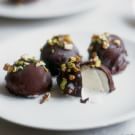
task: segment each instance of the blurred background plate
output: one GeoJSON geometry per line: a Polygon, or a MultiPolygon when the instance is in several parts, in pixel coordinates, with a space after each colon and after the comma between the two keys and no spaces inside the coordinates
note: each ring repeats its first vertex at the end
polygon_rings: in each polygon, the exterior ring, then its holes
{"type": "Polygon", "coordinates": [[[5,0],[0,0],[0,15],[1,17],[5,17],[19,19],[37,19],[50,18],[61,17],[75,14],[80,13],[87,10],[92,9],[99,4],[99,1],[97,0],[37,0],[37,2],[35,2],[27,4],[22,4],[16,5],[10,4],[5,2],[5,0]]]}

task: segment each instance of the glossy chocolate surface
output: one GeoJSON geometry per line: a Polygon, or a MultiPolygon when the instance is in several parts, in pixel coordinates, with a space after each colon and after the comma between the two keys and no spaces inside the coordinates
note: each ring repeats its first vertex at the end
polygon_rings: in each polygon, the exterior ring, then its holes
{"type": "Polygon", "coordinates": [[[42,61],[37,60],[33,57],[29,57],[28,55],[24,55],[12,65],[8,64],[5,64],[4,69],[5,70],[7,71],[7,74],[5,78],[6,82],[6,87],[10,93],[14,94],[18,96],[23,96],[25,97],[37,95],[44,93],[51,90],[50,89],[52,84],[52,80],[51,75],[47,68],[45,67],[45,63],[42,61]]]}
{"type": "Polygon", "coordinates": [[[114,35],[111,34],[107,36],[107,41],[105,41],[105,47],[103,44],[102,40],[98,40],[101,42],[92,42],[90,45],[88,50],[89,54],[89,58],[91,58],[93,52],[97,54],[101,60],[102,64],[106,66],[110,69],[111,73],[114,74],[119,73],[119,72],[124,70],[127,66],[128,65],[128,61],[126,59],[127,55],[127,51],[126,50],[123,42],[121,38],[115,35],[114,35]]]}
{"type": "MultiPolygon", "coordinates": [[[[41,60],[43,60],[46,64],[47,67],[50,71],[53,76],[58,75],[60,67],[60,66],[62,63],[66,63],[68,59],[72,56],[80,55],[79,54],[79,52],[77,48],[72,42],[70,43],[72,46],[72,48],[70,49],[65,49],[56,43],[56,45],[54,42],[54,45],[51,45],[47,42],[43,48],[42,47],[41,54],[41,60]]],[[[66,41],[62,40],[61,40],[60,44],[61,42],[61,44],[66,41]]],[[[59,35],[58,37],[60,37],[59,35]]]]}
{"type": "Polygon", "coordinates": [[[46,92],[51,90],[50,89],[52,84],[51,75],[48,71],[47,73],[44,68],[40,66],[38,67],[32,64],[31,64],[27,66],[22,70],[15,72],[8,73],[5,78],[6,80],[6,87],[9,91],[10,92],[18,96],[26,96],[24,97],[38,95],[46,92]]]}

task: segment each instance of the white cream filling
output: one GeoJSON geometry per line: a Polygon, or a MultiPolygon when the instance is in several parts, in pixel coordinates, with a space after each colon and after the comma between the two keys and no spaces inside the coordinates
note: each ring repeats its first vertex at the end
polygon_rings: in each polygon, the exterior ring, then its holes
{"type": "Polygon", "coordinates": [[[82,69],[82,79],[83,87],[84,91],[86,89],[91,91],[89,92],[104,92],[102,93],[106,92],[109,92],[109,88],[108,79],[106,75],[103,71],[96,69],[92,69],[86,66],[85,65],[82,69]]]}

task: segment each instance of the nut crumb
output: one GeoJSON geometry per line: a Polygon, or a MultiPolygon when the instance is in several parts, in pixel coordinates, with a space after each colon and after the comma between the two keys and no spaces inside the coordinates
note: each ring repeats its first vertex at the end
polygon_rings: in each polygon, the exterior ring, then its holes
{"type": "Polygon", "coordinates": [[[109,42],[104,41],[103,45],[102,46],[103,49],[107,49],[109,46],[109,42]]]}
{"type": "Polygon", "coordinates": [[[49,92],[45,93],[45,94],[40,101],[40,104],[42,104],[46,101],[48,101],[51,95],[51,94],[52,93],[49,92]]]}
{"type": "Polygon", "coordinates": [[[113,41],[114,44],[118,46],[120,46],[121,42],[121,41],[117,39],[113,41]]]}
{"type": "Polygon", "coordinates": [[[68,50],[72,50],[73,46],[72,44],[64,44],[64,49],[68,50]]]}
{"type": "Polygon", "coordinates": [[[13,66],[9,64],[5,64],[3,68],[4,70],[8,72],[12,72],[14,69],[14,67],[13,66]]]}
{"type": "Polygon", "coordinates": [[[72,80],[70,81],[75,80],[75,75],[69,75],[69,80],[72,80]]]}

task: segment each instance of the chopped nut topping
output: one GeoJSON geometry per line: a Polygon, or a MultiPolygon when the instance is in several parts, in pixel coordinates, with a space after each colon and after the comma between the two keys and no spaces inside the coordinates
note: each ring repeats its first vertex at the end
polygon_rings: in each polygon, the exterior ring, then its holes
{"type": "Polygon", "coordinates": [[[71,72],[71,69],[67,69],[67,72],[71,72]]]}
{"type": "Polygon", "coordinates": [[[97,55],[93,57],[90,59],[90,67],[94,68],[95,67],[100,67],[101,65],[101,61],[97,55]]]}
{"type": "Polygon", "coordinates": [[[72,39],[70,35],[64,35],[64,40],[69,43],[72,42],[72,39]]]}
{"type": "Polygon", "coordinates": [[[80,74],[80,69],[81,71],[80,66],[80,57],[78,56],[73,56],[75,57],[70,57],[66,63],[61,65],[61,71],[63,72],[60,72],[61,77],[61,81],[60,86],[61,90],[62,90],[64,91],[66,87],[66,92],[68,89],[72,89],[70,91],[73,89],[70,87],[69,88],[69,84],[70,82],[74,83],[72,82],[77,78],[75,77],[79,77],[76,75],[80,74]]]}
{"type": "Polygon", "coordinates": [[[107,49],[109,46],[109,42],[105,41],[104,42],[102,45],[102,48],[105,49],[107,49]]]}
{"type": "Polygon", "coordinates": [[[9,64],[5,64],[3,69],[8,72],[11,72],[15,69],[14,68],[13,66],[9,64]]]}
{"type": "Polygon", "coordinates": [[[70,50],[73,48],[73,43],[71,37],[68,35],[57,35],[59,36],[54,36],[53,38],[48,40],[47,42],[48,44],[54,46],[52,45],[56,45],[63,48],[63,49],[70,50]]]}
{"type": "Polygon", "coordinates": [[[63,78],[61,84],[60,82],[60,87],[63,91],[64,90],[67,83],[67,79],[65,78],[63,78]]]}
{"type": "Polygon", "coordinates": [[[70,60],[67,64],[68,68],[71,69],[76,66],[75,65],[72,61],[71,62],[70,60]]]}
{"type": "Polygon", "coordinates": [[[48,70],[45,66],[45,63],[42,61],[37,61],[36,63],[36,67],[38,67],[43,66],[46,72],[48,72],[48,70]]]}
{"type": "Polygon", "coordinates": [[[70,81],[75,80],[75,75],[69,75],[69,80],[72,80],[70,81]]]}
{"type": "Polygon", "coordinates": [[[104,41],[108,40],[109,33],[106,32],[104,33],[100,35],[99,34],[100,39],[102,39],[104,41]]]}
{"type": "Polygon", "coordinates": [[[37,67],[41,66],[46,70],[44,71],[48,72],[48,70],[45,66],[45,63],[43,61],[39,61],[35,60],[35,57],[31,57],[27,55],[22,55],[24,56],[20,56],[22,57],[13,64],[14,65],[5,64],[4,69],[5,70],[8,72],[16,72],[20,70],[21,70],[25,69],[23,68],[31,64],[33,64],[37,67]]]}
{"type": "Polygon", "coordinates": [[[70,57],[69,61],[72,62],[79,62],[81,60],[80,56],[76,56],[74,57],[70,57]]]}
{"type": "Polygon", "coordinates": [[[43,66],[45,66],[45,63],[43,61],[39,61],[36,63],[36,67],[43,66]]]}
{"type": "Polygon", "coordinates": [[[80,69],[76,67],[76,65],[72,62],[68,62],[67,65],[69,69],[73,69],[75,71],[73,72],[77,72],[81,70],[80,69]]]}
{"type": "Polygon", "coordinates": [[[100,67],[101,65],[101,60],[97,59],[99,60],[96,60],[95,65],[96,67],[100,67]]]}
{"type": "Polygon", "coordinates": [[[20,69],[23,69],[19,67],[17,70],[17,67],[13,67],[13,71],[10,72],[16,72],[20,69]]]}
{"type": "MultiPolygon", "coordinates": [[[[71,72],[71,68],[74,72],[76,72],[80,71],[80,68],[76,66],[75,62],[76,64],[78,62],[82,59],[78,56],[74,56],[76,57],[70,57],[68,61],[65,66],[66,66],[67,69],[65,69],[69,72],[71,72]]],[[[64,69],[66,68],[64,67],[63,67],[64,69]]]]}
{"type": "Polygon", "coordinates": [[[113,40],[113,42],[115,45],[120,46],[121,45],[121,41],[117,39],[115,40],[113,40]]]}
{"type": "Polygon", "coordinates": [[[73,67],[74,72],[79,72],[80,70],[81,69],[75,66],[74,69],[73,67]]]}
{"type": "Polygon", "coordinates": [[[53,43],[52,39],[50,39],[46,42],[50,45],[53,45],[53,43]]]}
{"type": "Polygon", "coordinates": [[[100,36],[98,35],[93,35],[92,37],[92,41],[98,41],[100,38],[100,36]]]}
{"type": "Polygon", "coordinates": [[[66,70],[66,64],[62,64],[61,67],[61,69],[64,73],[66,70]]]}
{"type": "Polygon", "coordinates": [[[16,72],[18,70],[23,70],[23,66],[17,66],[19,67],[14,67],[14,68],[13,72],[16,72]]]}
{"type": "Polygon", "coordinates": [[[36,59],[34,58],[36,57],[32,57],[27,54],[25,54],[21,56],[21,60],[22,59],[27,61],[31,59],[32,60],[36,59]]]}
{"type": "MultiPolygon", "coordinates": [[[[94,35],[92,38],[92,44],[96,43],[101,44],[103,49],[107,49],[109,46],[109,37],[108,39],[109,35],[108,33],[104,33],[100,35],[94,35]]],[[[91,50],[94,48],[89,48],[91,50]]]]}
{"type": "Polygon", "coordinates": [[[64,49],[68,50],[72,50],[73,46],[73,44],[65,44],[64,47],[64,49]]]}
{"type": "Polygon", "coordinates": [[[59,43],[57,39],[54,38],[52,41],[54,44],[58,44],[59,43]]]}
{"type": "Polygon", "coordinates": [[[70,57],[70,61],[72,62],[76,62],[76,57],[70,57]]]}
{"type": "Polygon", "coordinates": [[[28,62],[24,62],[25,67],[26,66],[30,64],[28,62]]]}

